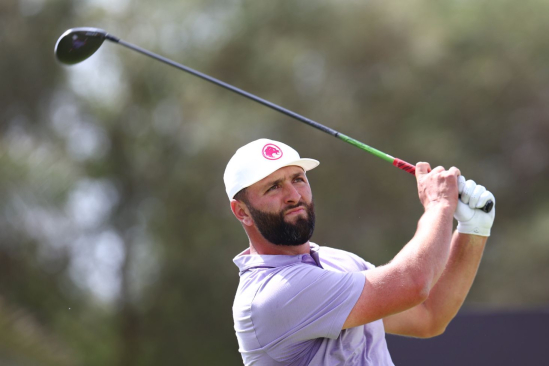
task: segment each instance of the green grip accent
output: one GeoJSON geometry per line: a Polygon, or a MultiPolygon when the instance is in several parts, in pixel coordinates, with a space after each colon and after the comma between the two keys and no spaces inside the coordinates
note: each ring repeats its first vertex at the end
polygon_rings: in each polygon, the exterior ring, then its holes
{"type": "Polygon", "coordinates": [[[368,152],[382,159],[391,163],[392,164],[395,158],[387,154],[369,146],[359,141],[352,138],[341,133],[338,133],[337,137],[342,140],[348,143],[368,152]]]}

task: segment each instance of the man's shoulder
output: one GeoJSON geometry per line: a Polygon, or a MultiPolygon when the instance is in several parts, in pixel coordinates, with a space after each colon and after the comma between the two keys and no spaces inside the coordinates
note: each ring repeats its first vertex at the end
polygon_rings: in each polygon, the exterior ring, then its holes
{"type": "Polygon", "coordinates": [[[316,280],[321,275],[323,270],[318,267],[303,263],[296,263],[274,268],[255,268],[248,271],[240,277],[240,283],[237,295],[242,295],[246,293],[248,297],[256,298],[259,293],[267,293],[273,296],[282,295],[282,293],[288,293],[298,289],[301,286],[316,280]],[[292,286],[289,286],[290,282],[292,286]]]}
{"type": "Polygon", "coordinates": [[[304,304],[319,298],[320,294],[315,294],[312,290],[316,287],[322,287],[323,278],[325,270],[311,265],[301,264],[296,264],[272,269],[260,269],[249,273],[246,279],[241,277],[241,282],[233,304],[233,312],[236,322],[243,318],[252,317],[256,320],[254,326],[272,325],[272,321],[284,322],[288,328],[296,320],[286,310],[290,304],[304,304]],[[306,292],[309,296],[303,296],[306,292]]]}
{"type": "Polygon", "coordinates": [[[349,251],[344,250],[330,247],[326,246],[318,246],[319,256],[320,254],[321,261],[328,263],[326,264],[345,266],[345,270],[356,271],[362,271],[372,269],[376,267],[372,263],[368,262],[358,255],[349,251]]]}
{"type": "Polygon", "coordinates": [[[304,263],[296,263],[291,265],[276,268],[258,269],[251,271],[241,278],[241,283],[237,292],[235,304],[257,310],[270,310],[275,312],[283,308],[282,304],[298,301],[313,301],[318,296],[323,296],[326,289],[333,285],[352,281],[350,277],[352,271],[334,270],[330,268],[323,268],[304,263]]]}
{"type": "Polygon", "coordinates": [[[317,280],[322,274],[323,270],[318,267],[301,263],[298,263],[290,265],[276,268],[271,270],[268,276],[264,277],[261,283],[257,283],[258,287],[258,291],[264,294],[268,294],[268,298],[278,298],[292,296],[294,292],[299,292],[299,288],[317,280]]]}

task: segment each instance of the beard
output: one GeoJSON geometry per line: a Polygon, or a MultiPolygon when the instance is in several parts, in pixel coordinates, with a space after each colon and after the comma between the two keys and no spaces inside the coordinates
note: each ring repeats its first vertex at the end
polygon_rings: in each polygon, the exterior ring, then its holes
{"type": "Polygon", "coordinates": [[[277,213],[272,213],[266,212],[256,209],[250,205],[247,205],[253,220],[262,236],[271,243],[276,245],[295,246],[301,245],[307,242],[312,236],[314,231],[315,223],[314,203],[307,204],[302,202],[287,208],[277,213]],[[295,223],[289,223],[284,220],[284,213],[298,207],[303,207],[307,213],[307,218],[297,217],[295,223]]]}

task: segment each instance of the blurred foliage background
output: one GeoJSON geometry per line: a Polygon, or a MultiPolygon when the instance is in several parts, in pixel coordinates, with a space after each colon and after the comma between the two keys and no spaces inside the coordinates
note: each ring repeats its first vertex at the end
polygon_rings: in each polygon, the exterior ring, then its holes
{"type": "Polygon", "coordinates": [[[414,0],[405,2],[344,0],[340,1],[162,0],[2,0],[0,8],[0,365],[241,365],[233,329],[231,308],[239,274],[231,259],[248,245],[246,236],[230,211],[222,179],[226,163],[238,147],[261,136],[277,139],[296,147],[302,156],[320,159],[321,167],[309,173],[317,207],[317,229],[312,241],[351,251],[378,265],[388,262],[412,236],[422,209],[418,201],[414,178],[384,162],[334,138],[220,88],[108,42],[85,63],[69,67],[57,63],[52,52],[57,38],[69,27],[94,26],[295,111],[406,161],[459,167],[464,175],[490,188],[498,200],[496,221],[479,273],[464,309],[547,309],[549,302],[549,144],[549,39],[546,34],[549,17],[549,3],[541,0],[510,1],[414,0]]]}

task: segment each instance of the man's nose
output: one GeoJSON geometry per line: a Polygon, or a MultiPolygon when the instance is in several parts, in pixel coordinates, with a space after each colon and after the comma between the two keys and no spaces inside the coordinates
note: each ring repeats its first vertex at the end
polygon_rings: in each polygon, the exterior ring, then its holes
{"type": "Polygon", "coordinates": [[[285,190],[284,202],[287,203],[294,204],[299,202],[301,198],[301,194],[298,191],[292,184],[288,184],[286,189],[285,190]]]}

